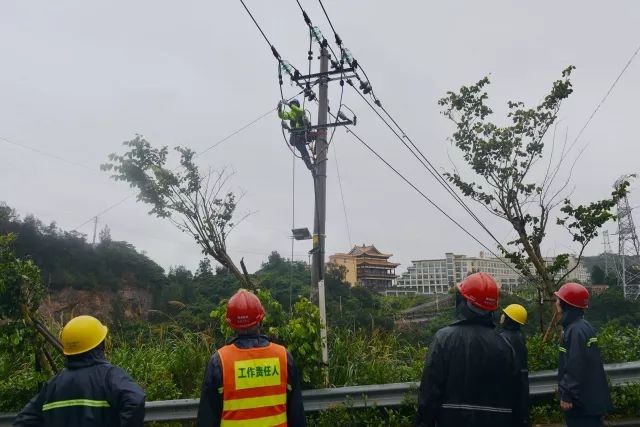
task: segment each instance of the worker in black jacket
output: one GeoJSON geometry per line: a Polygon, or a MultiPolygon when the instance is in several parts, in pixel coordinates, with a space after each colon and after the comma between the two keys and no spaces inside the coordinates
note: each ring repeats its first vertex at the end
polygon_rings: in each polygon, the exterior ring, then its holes
{"type": "Polygon", "coordinates": [[[419,389],[418,411],[415,422],[416,427],[512,427],[514,407],[518,390],[518,374],[515,368],[513,349],[495,330],[492,314],[497,308],[499,295],[497,284],[490,275],[480,272],[469,276],[457,286],[456,303],[456,322],[439,330],[436,334],[430,346],[419,389]]]}
{"type": "Polygon", "coordinates": [[[74,427],[78,426],[101,427],[134,427],[143,426],[145,410],[145,395],[142,389],[120,368],[109,363],[104,355],[104,340],[108,332],[107,328],[97,319],[91,316],[78,316],[69,321],[63,329],[60,336],[65,356],[65,369],[49,381],[18,415],[13,426],[74,427]]]}
{"type": "Polygon", "coordinates": [[[566,423],[568,427],[599,427],[603,425],[603,416],[612,409],[607,380],[602,361],[595,331],[591,325],[584,319],[584,309],[588,307],[589,297],[588,289],[577,283],[566,283],[556,293],[556,308],[562,315],[561,319],[563,332],[561,340],[558,373],[558,386],[560,397],[560,405],[565,414],[566,423]]]}
{"type": "Polygon", "coordinates": [[[528,315],[526,310],[522,305],[516,304],[511,304],[503,310],[500,322],[503,330],[500,334],[511,346],[515,352],[516,368],[520,375],[520,391],[517,397],[517,403],[514,409],[514,426],[523,427],[530,427],[529,407],[528,353],[524,336],[521,331],[521,327],[526,324],[528,315]]]}
{"type": "Polygon", "coordinates": [[[258,297],[245,290],[240,290],[228,301],[226,322],[236,331],[236,336],[231,342],[219,349],[212,357],[206,369],[197,416],[197,426],[205,427],[281,426],[304,427],[306,422],[298,372],[291,354],[284,347],[270,342],[267,337],[259,334],[260,325],[265,315],[264,309],[258,297]]]}

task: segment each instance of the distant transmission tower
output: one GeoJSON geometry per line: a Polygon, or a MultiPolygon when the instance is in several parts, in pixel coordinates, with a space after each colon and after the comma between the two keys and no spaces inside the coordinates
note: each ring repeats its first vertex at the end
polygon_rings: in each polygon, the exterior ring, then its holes
{"type": "Polygon", "coordinates": [[[608,276],[610,272],[610,268],[613,269],[615,268],[615,263],[612,257],[612,252],[610,238],[609,233],[606,229],[603,233],[604,258],[605,264],[605,276],[608,276]]]}
{"type": "MultiPolygon", "coordinates": [[[[628,199],[626,196],[619,200],[617,207],[618,230],[619,244],[619,263],[617,263],[617,272],[619,283],[622,285],[625,298],[632,299],[636,299],[640,293],[640,244],[633,219],[631,210],[628,199]]],[[[616,188],[624,181],[631,177],[626,174],[616,181],[616,188]]]]}

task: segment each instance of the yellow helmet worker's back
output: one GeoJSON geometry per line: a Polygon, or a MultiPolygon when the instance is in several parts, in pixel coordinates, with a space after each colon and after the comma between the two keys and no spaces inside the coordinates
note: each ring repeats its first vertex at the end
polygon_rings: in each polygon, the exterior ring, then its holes
{"type": "Polygon", "coordinates": [[[503,310],[504,314],[517,323],[524,325],[526,324],[528,315],[526,309],[522,305],[516,304],[511,304],[503,310]]]}
{"type": "Polygon", "coordinates": [[[60,339],[63,346],[63,353],[68,356],[84,353],[97,347],[105,338],[108,332],[108,328],[102,324],[99,320],[94,317],[86,315],[81,315],[72,319],[65,325],[60,334],[60,339]]]}

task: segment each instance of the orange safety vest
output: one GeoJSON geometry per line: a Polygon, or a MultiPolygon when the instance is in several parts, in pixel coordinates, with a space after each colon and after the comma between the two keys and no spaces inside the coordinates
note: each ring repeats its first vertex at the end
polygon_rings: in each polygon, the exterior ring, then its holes
{"type": "Polygon", "coordinates": [[[268,346],[243,349],[237,347],[233,344],[227,345],[218,350],[222,368],[223,390],[223,402],[221,427],[287,427],[287,386],[288,382],[287,359],[287,352],[285,347],[270,342],[268,346]]]}

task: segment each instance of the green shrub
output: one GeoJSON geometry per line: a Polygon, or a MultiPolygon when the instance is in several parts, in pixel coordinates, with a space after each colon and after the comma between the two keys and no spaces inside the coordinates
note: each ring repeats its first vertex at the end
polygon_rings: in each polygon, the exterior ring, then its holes
{"type": "Polygon", "coordinates": [[[363,330],[354,331],[341,329],[343,330],[331,330],[329,338],[330,356],[330,378],[333,385],[338,386],[373,384],[380,384],[398,382],[417,381],[420,377],[426,355],[426,347],[410,346],[400,342],[397,334],[375,330],[371,332],[363,330]]]}

